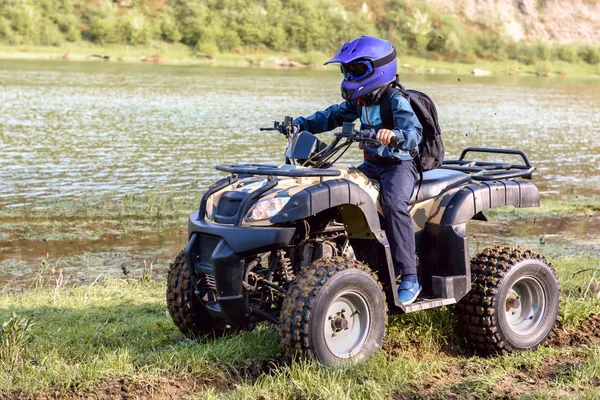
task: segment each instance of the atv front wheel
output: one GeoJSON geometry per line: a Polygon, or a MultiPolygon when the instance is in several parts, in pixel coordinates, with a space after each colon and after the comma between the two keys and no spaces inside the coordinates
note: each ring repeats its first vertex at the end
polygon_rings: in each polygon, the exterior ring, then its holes
{"type": "Polygon", "coordinates": [[[332,365],[364,359],[381,347],[387,321],[387,307],[383,290],[374,273],[359,261],[342,257],[319,259],[302,271],[283,302],[280,320],[280,333],[284,350],[288,357],[297,356],[316,360],[323,364],[332,365]]]}
{"type": "Polygon", "coordinates": [[[194,293],[194,289],[187,264],[184,252],[182,251],[171,264],[168,276],[166,297],[169,312],[176,326],[187,336],[194,337],[208,335],[220,336],[228,330],[228,325],[223,321],[218,320],[210,316],[204,307],[200,302],[201,301],[194,293]]]}
{"type": "Polygon", "coordinates": [[[500,246],[486,249],[471,260],[472,278],[472,290],[455,306],[460,325],[464,332],[469,346],[485,354],[500,352],[510,352],[535,348],[547,340],[557,323],[560,301],[560,289],[553,266],[542,256],[531,251],[508,247],[500,246]]]}

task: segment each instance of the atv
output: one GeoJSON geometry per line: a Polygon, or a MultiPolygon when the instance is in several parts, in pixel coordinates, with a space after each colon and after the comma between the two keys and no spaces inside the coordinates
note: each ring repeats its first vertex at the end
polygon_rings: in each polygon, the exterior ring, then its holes
{"type": "Polygon", "coordinates": [[[381,347],[389,314],[409,313],[453,305],[466,344],[481,354],[533,349],[545,342],[557,323],[560,300],[560,291],[554,268],[544,257],[529,250],[504,246],[487,248],[470,260],[466,227],[470,220],[487,220],[483,210],[502,206],[539,207],[539,191],[529,180],[534,169],[523,151],[487,148],[466,148],[457,160],[446,160],[440,168],[424,172],[410,202],[410,211],[414,221],[419,278],[424,290],[414,304],[404,305],[399,301],[389,245],[384,229],[385,222],[378,198],[379,184],[363,175],[356,167],[335,163],[353,142],[374,143],[374,131],[356,129],[347,122],[328,146],[309,132],[299,132],[288,116],[283,123],[275,122],[273,128],[286,136],[289,141],[282,166],[255,164],[219,165],[215,168],[230,174],[211,186],[203,196],[198,211],[190,214],[188,223],[189,243],[169,267],[167,291],[168,308],[175,324],[184,334],[194,337],[254,329],[258,322],[267,321],[278,325],[284,352],[289,357],[299,356],[330,365],[364,359],[381,347]],[[520,164],[466,160],[467,154],[475,152],[508,155],[524,162],[520,164]]]}

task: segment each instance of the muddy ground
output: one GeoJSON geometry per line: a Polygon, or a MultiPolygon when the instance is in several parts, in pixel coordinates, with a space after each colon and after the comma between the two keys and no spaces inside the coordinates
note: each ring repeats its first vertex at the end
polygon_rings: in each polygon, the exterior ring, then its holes
{"type": "MultiPolygon", "coordinates": [[[[549,357],[539,368],[532,369],[529,365],[522,365],[517,373],[505,377],[495,388],[495,392],[483,397],[477,393],[469,393],[468,383],[470,379],[483,373],[473,361],[471,352],[460,346],[448,346],[437,354],[437,358],[446,362],[448,366],[438,373],[423,377],[420,381],[389,395],[390,400],[421,399],[473,399],[490,398],[507,399],[528,398],[540,392],[548,389],[557,378],[574,368],[585,359],[575,351],[566,356],[549,357]]],[[[137,376],[109,379],[83,391],[73,387],[68,390],[48,391],[44,393],[28,394],[17,392],[0,395],[1,400],[93,399],[159,399],[192,398],[208,386],[222,393],[234,392],[237,383],[253,381],[266,374],[270,374],[283,364],[280,360],[268,359],[260,363],[242,363],[231,371],[230,379],[218,381],[207,381],[197,376],[190,375],[183,378],[165,376],[152,378],[137,376]]],[[[556,328],[547,345],[553,348],[578,348],[600,344],[600,314],[591,314],[589,318],[573,325],[556,328]]],[[[382,350],[387,356],[419,358],[423,353],[419,351],[420,342],[415,336],[412,349],[407,349],[403,346],[396,347],[394,341],[387,341],[382,350]]],[[[565,389],[555,392],[558,397],[573,398],[574,392],[565,389]]],[[[593,383],[596,387],[600,386],[600,381],[593,383]]],[[[276,397],[264,398],[262,400],[276,399],[276,397]]]]}

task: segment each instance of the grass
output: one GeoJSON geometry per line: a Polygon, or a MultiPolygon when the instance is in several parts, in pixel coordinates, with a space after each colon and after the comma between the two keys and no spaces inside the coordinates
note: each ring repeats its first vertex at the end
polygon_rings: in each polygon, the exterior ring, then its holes
{"type": "Polygon", "coordinates": [[[549,72],[557,76],[561,75],[584,76],[591,76],[600,74],[600,67],[597,65],[592,65],[581,62],[575,63],[570,63],[558,60],[544,63],[544,68],[540,69],[540,66],[535,64],[528,65],[515,60],[497,61],[478,59],[473,63],[449,62],[450,61],[428,59],[411,56],[400,56],[398,60],[400,65],[406,69],[410,67],[417,68],[419,73],[447,73],[470,74],[476,68],[489,71],[493,74],[506,74],[508,73],[520,75],[532,75],[538,72],[549,72]]]}
{"type": "Polygon", "coordinates": [[[503,207],[486,210],[485,214],[496,219],[508,220],[518,218],[526,218],[540,216],[593,216],[600,213],[600,197],[596,196],[582,196],[570,195],[561,197],[542,197],[540,201],[540,207],[521,208],[509,207],[503,207]]]}
{"type": "Polygon", "coordinates": [[[199,206],[201,195],[200,191],[193,195],[184,195],[171,191],[148,191],[144,193],[119,195],[118,193],[82,200],[60,200],[40,202],[16,208],[0,207],[0,222],[3,226],[3,230],[0,234],[0,241],[28,240],[47,241],[87,239],[85,240],[96,240],[106,236],[118,237],[126,236],[133,237],[156,233],[157,229],[165,229],[171,227],[185,227],[187,215],[199,206]],[[35,230],[30,229],[32,222],[37,226],[35,230]]]}
{"type": "MultiPolygon", "coordinates": [[[[153,42],[146,45],[135,46],[118,44],[101,46],[83,41],[76,43],[70,43],[59,46],[20,46],[0,45],[0,59],[62,59],[67,53],[69,60],[102,62],[104,56],[108,57],[109,61],[140,62],[142,57],[161,57],[160,62],[171,64],[190,64],[276,67],[276,59],[286,58],[307,65],[319,67],[329,59],[328,55],[316,51],[304,52],[297,50],[278,52],[263,50],[226,53],[218,53],[213,58],[199,57],[195,56],[188,47],[180,43],[153,42]]],[[[587,64],[583,62],[571,63],[559,60],[528,65],[515,60],[497,61],[478,59],[471,63],[454,62],[416,57],[401,54],[398,59],[399,73],[434,73],[469,74],[476,68],[489,71],[494,74],[534,74],[541,72],[548,72],[556,76],[596,76],[600,74],[600,66],[587,64]]]]}
{"type": "MultiPolygon", "coordinates": [[[[83,286],[48,285],[43,289],[0,295],[0,321],[15,321],[14,313],[34,324],[27,326],[29,339],[20,343],[20,360],[10,368],[3,364],[0,368],[0,394],[19,394],[35,397],[41,393],[57,393],[61,396],[81,394],[106,394],[114,384],[144,394],[149,387],[156,396],[166,398],[176,393],[163,390],[175,390],[193,398],[256,399],[302,398],[361,399],[387,399],[390,395],[444,398],[452,396],[476,398],[528,396],[534,398],[592,396],[600,379],[599,345],[592,345],[576,348],[545,347],[536,351],[485,358],[461,355],[461,339],[456,334],[456,325],[452,310],[446,308],[391,318],[382,351],[365,363],[337,368],[326,368],[310,362],[287,362],[282,359],[278,333],[272,326],[262,325],[255,331],[213,340],[192,341],[183,337],[173,324],[166,309],[164,283],[146,277],[142,279],[115,279],[83,286]]],[[[594,277],[577,271],[597,266],[598,259],[554,259],[563,288],[562,325],[569,326],[586,319],[589,314],[600,312],[599,288],[585,290],[594,277]]]]}
{"type": "Polygon", "coordinates": [[[116,192],[111,194],[80,199],[67,200],[59,198],[52,200],[40,201],[18,207],[0,207],[0,217],[12,218],[16,217],[35,218],[41,218],[46,217],[50,218],[95,217],[128,217],[141,215],[146,218],[178,216],[198,207],[202,193],[198,192],[192,195],[168,190],[149,190],[142,193],[133,193],[121,194],[116,192]]]}
{"type": "Polygon", "coordinates": [[[3,367],[8,370],[12,370],[17,367],[21,360],[21,354],[29,336],[30,321],[19,317],[16,313],[12,312],[10,318],[0,326],[0,362],[3,367]]]}

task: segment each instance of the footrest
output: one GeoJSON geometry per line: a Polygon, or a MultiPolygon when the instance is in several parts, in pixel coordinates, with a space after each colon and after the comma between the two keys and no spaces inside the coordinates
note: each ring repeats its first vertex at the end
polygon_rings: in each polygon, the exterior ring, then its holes
{"type": "Polygon", "coordinates": [[[449,298],[431,298],[419,297],[415,302],[405,307],[405,312],[408,313],[425,310],[425,309],[436,308],[447,305],[455,304],[457,302],[453,298],[447,299],[449,298]]]}

